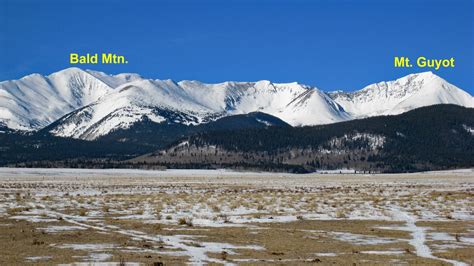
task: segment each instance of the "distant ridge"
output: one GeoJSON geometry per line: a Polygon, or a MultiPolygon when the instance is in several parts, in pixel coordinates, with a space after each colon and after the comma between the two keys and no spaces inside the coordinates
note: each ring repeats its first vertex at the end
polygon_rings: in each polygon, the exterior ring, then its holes
{"type": "Polygon", "coordinates": [[[396,80],[373,84],[353,93],[339,92],[326,93],[317,88],[295,83],[274,83],[265,80],[254,82],[226,82],[215,84],[207,84],[196,81],[180,81],[146,79],[137,74],[128,74],[108,75],[102,72],[69,68],[46,76],[35,74],[29,75],[17,80],[0,82],[0,125],[5,128],[23,131],[35,131],[47,127],[51,133],[57,136],[89,140],[93,140],[117,130],[130,128],[134,124],[145,120],[160,123],[191,125],[198,125],[224,117],[255,112],[265,113],[278,118],[293,126],[299,126],[328,124],[371,116],[398,114],[424,106],[439,104],[453,104],[466,107],[474,107],[474,97],[430,72],[409,75],[396,80]]]}

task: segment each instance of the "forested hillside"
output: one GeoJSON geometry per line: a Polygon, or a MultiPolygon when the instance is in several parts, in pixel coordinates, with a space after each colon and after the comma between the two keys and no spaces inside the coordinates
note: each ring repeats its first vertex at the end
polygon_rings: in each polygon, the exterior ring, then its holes
{"type": "Polygon", "coordinates": [[[383,116],[319,126],[294,128],[275,127],[259,129],[248,129],[228,131],[212,131],[204,132],[179,140],[168,148],[132,160],[140,164],[159,164],[171,167],[219,167],[252,168],[268,170],[275,169],[291,169],[295,171],[311,171],[323,169],[335,169],[348,168],[368,171],[399,172],[469,167],[474,167],[474,109],[450,105],[439,105],[417,109],[397,116],[383,116]]]}

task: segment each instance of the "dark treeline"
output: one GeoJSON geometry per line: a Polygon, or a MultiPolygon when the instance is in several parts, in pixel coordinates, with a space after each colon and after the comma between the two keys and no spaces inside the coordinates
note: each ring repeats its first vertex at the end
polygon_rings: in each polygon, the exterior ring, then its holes
{"type": "MultiPolygon", "coordinates": [[[[401,172],[469,167],[474,167],[474,136],[470,130],[474,129],[474,109],[451,105],[438,105],[429,107],[420,108],[397,116],[383,116],[319,126],[295,128],[278,128],[248,129],[229,132],[225,131],[213,131],[199,133],[188,138],[189,143],[198,147],[214,145],[228,151],[241,151],[246,153],[259,152],[265,152],[270,156],[280,154],[288,150],[301,149],[311,149],[315,151],[320,147],[329,149],[328,142],[334,138],[340,138],[346,135],[355,136],[358,132],[386,137],[382,148],[364,158],[374,167],[386,171],[401,172]]],[[[344,142],[344,149],[351,151],[367,149],[368,142],[363,139],[344,142]]]]}
{"type": "MultiPolygon", "coordinates": [[[[29,165],[41,161],[61,161],[66,161],[70,159],[87,158],[92,167],[99,161],[106,159],[117,161],[133,158],[165,147],[179,139],[199,132],[225,129],[260,128],[267,126],[259,121],[265,121],[272,124],[284,127],[290,127],[286,123],[275,117],[262,113],[253,113],[222,118],[212,122],[195,126],[189,126],[173,123],[162,123],[158,124],[147,120],[135,124],[127,129],[119,129],[93,141],[87,141],[79,139],[56,137],[47,132],[54,127],[55,123],[39,131],[28,134],[16,133],[0,127],[0,132],[4,131],[8,133],[0,133],[0,166],[11,165],[29,165]]],[[[74,166],[73,162],[67,164],[74,166]]]]}
{"type": "Polygon", "coordinates": [[[293,128],[274,117],[260,113],[224,118],[212,123],[194,127],[172,124],[156,124],[145,121],[126,130],[120,130],[94,141],[87,141],[54,137],[44,132],[27,135],[11,133],[0,134],[0,165],[27,167],[115,168],[135,168],[154,169],[177,168],[203,168],[207,169],[224,168],[271,171],[304,172],[325,169],[351,168],[365,171],[386,172],[405,172],[474,167],[474,109],[451,105],[438,105],[418,109],[396,116],[383,116],[319,126],[293,128]],[[187,148],[160,155],[164,151],[171,149],[184,141],[188,141],[187,148]],[[257,122],[255,118],[271,121],[277,126],[267,127],[257,122]],[[383,138],[383,145],[375,145],[372,138],[383,138]],[[209,147],[218,147],[213,151],[205,150],[209,147]],[[134,158],[149,152],[149,156],[134,158]]]}

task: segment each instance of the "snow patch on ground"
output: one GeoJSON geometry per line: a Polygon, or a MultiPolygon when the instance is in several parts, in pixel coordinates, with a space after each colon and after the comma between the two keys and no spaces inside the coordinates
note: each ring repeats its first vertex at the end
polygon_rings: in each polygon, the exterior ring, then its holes
{"type": "Polygon", "coordinates": [[[78,250],[94,251],[110,249],[117,247],[117,245],[116,244],[112,244],[103,243],[99,244],[69,244],[53,245],[59,248],[71,249],[78,250]]]}
{"type": "Polygon", "coordinates": [[[337,256],[337,254],[335,253],[315,253],[316,256],[326,257],[330,257],[337,256]]]}
{"type": "Polygon", "coordinates": [[[430,247],[426,243],[426,231],[428,228],[424,227],[420,227],[416,225],[416,218],[408,213],[404,211],[397,206],[393,206],[391,209],[394,219],[406,222],[405,227],[401,227],[400,229],[411,232],[412,238],[408,241],[415,249],[417,256],[434,259],[441,260],[452,264],[458,266],[467,266],[467,264],[459,261],[446,259],[437,257],[433,255],[430,247]]]}
{"type": "Polygon", "coordinates": [[[356,245],[371,245],[386,244],[399,242],[399,240],[397,239],[390,238],[386,238],[374,236],[355,234],[343,232],[331,232],[333,233],[329,233],[337,239],[342,241],[349,242],[356,245]]]}
{"type": "Polygon", "coordinates": [[[382,251],[378,250],[376,251],[360,251],[360,253],[365,254],[385,255],[399,255],[404,254],[407,252],[398,250],[394,250],[382,251]]]}
{"type": "Polygon", "coordinates": [[[49,227],[38,228],[38,230],[41,230],[47,233],[57,233],[74,231],[79,230],[85,230],[86,228],[78,226],[47,226],[49,227]]]}
{"type": "Polygon", "coordinates": [[[25,257],[25,260],[32,262],[46,261],[51,259],[54,257],[50,256],[32,256],[28,257],[25,257]]]}

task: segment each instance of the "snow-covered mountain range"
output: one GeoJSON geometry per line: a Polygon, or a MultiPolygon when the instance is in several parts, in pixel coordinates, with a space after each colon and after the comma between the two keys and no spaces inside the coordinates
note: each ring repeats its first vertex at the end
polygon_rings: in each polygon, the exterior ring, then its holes
{"type": "Polygon", "coordinates": [[[135,74],[108,75],[101,72],[69,68],[46,76],[35,74],[29,75],[18,80],[0,82],[0,125],[15,130],[29,131],[42,129],[48,126],[48,130],[56,136],[69,137],[92,140],[118,129],[125,129],[140,121],[146,120],[158,123],[176,123],[188,125],[195,125],[208,122],[222,117],[253,112],[263,112],[279,118],[293,126],[325,124],[371,116],[399,114],[419,107],[437,104],[453,104],[474,108],[474,97],[430,72],[409,75],[396,80],[374,84],[352,93],[343,92],[327,93],[316,88],[296,83],[273,83],[269,81],[245,82],[227,82],[215,84],[207,84],[196,81],[180,81],[147,79],[135,74]]]}

